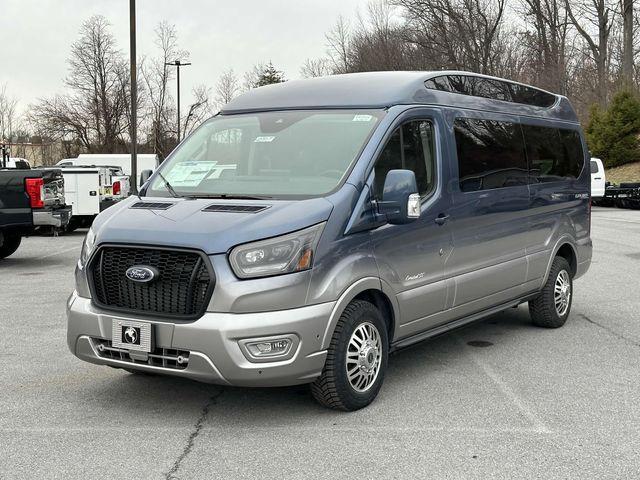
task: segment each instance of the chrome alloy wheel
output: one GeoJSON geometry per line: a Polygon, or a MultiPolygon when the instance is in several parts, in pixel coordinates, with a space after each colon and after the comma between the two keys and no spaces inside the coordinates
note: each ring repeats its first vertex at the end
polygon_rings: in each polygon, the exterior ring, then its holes
{"type": "Polygon", "coordinates": [[[554,301],[557,314],[561,317],[565,315],[570,305],[571,293],[571,283],[569,273],[565,270],[560,270],[556,279],[554,287],[554,301]]]}
{"type": "Polygon", "coordinates": [[[347,375],[350,385],[358,392],[365,392],[375,383],[381,367],[382,355],[382,343],[379,331],[371,322],[364,322],[357,327],[351,336],[347,349],[346,358],[346,367],[347,375]]]}

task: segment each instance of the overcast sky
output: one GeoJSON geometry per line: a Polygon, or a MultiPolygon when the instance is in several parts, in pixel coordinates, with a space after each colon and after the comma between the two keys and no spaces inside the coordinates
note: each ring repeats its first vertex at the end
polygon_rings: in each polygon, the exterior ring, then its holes
{"type": "MultiPolygon", "coordinates": [[[[284,71],[287,78],[299,78],[299,69],[306,58],[314,58],[324,55],[326,48],[325,34],[334,24],[340,14],[349,19],[355,17],[356,11],[365,9],[367,0],[137,0],[138,55],[154,54],[153,30],[160,21],[165,20],[176,25],[181,47],[189,51],[193,65],[182,69],[181,86],[183,95],[187,96],[193,85],[203,83],[214,88],[220,73],[232,67],[240,77],[256,63],[272,61],[276,67],[284,71]]],[[[21,110],[36,99],[62,91],[70,45],[77,37],[81,23],[94,14],[104,15],[112,25],[119,46],[128,56],[129,34],[128,0],[0,0],[0,86],[5,85],[9,94],[19,99],[21,110]]]]}

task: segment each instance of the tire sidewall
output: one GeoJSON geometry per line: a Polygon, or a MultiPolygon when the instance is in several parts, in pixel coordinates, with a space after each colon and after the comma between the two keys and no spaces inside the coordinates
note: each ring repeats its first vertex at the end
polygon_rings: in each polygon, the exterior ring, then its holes
{"type": "Polygon", "coordinates": [[[552,273],[550,277],[549,293],[551,297],[551,304],[554,308],[552,313],[556,318],[559,323],[564,324],[570,315],[574,295],[573,284],[573,280],[570,267],[567,261],[563,258],[559,258],[554,261],[552,273]],[[570,295],[568,308],[563,316],[559,315],[556,309],[554,291],[556,281],[562,271],[566,271],[569,281],[570,295]]]}
{"type": "Polygon", "coordinates": [[[388,355],[389,345],[387,327],[381,314],[375,306],[367,302],[363,302],[346,320],[337,345],[335,368],[337,374],[335,379],[336,385],[344,397],[344,403],[354,410],[366,406],[372,402],[378,394],[383,382],[388,362],[388,355]],[[382,345],[382,350],[380,370],[374,383],[366,392],[357,392],[348,380],[346,366],[346,355],[351,336],[358,326],[367,322],[373,324],[379,332],[382,345]]]}
{"type": "Polygon", "coordinates": [[[0,246],[0,259],[5,258],[15,253],[19,247],[21,243],[22,237],[19,235],[12,235],[4,234],[2,246],[0,246]]]}

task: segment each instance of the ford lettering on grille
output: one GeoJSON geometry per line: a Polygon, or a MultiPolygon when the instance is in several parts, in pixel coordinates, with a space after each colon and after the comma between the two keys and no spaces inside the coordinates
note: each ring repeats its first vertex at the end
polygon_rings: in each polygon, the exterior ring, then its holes
{"type": "Polygon", "coordinates": [[[138,266],[133,266],[127,269],[125,274],[128,279],[135,282],[146,283],[150,282],[159,276],[157,270],[151,267],[136,265],[138,266]]]}

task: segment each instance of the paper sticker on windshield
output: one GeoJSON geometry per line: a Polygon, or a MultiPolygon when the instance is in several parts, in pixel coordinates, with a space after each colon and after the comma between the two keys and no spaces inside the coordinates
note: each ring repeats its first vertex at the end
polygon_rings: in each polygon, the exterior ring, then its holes
{"type": "Polygon", "coordinates": [[[166,178],[174,187],[179,186],[186,186],[191,187],[199,185],[203,179],[209,175],[215,168],[217,162],[209,161],[186,161],[175,164],[173,168],[166,174],[166,178]]]}
{"type": "Polygon", "coordinates": [[[353,120],[351,121],[358,122],[368,122],[372,120],[373,118],[373,116],[372,115],[360,114],[355,114],[353,120]]]}
{"type": "Polygon", "coordinates": [[[254,143],[265,143],[272,142],[275,138],[275,136],[258,136],[254,141],[254,143]]]}

